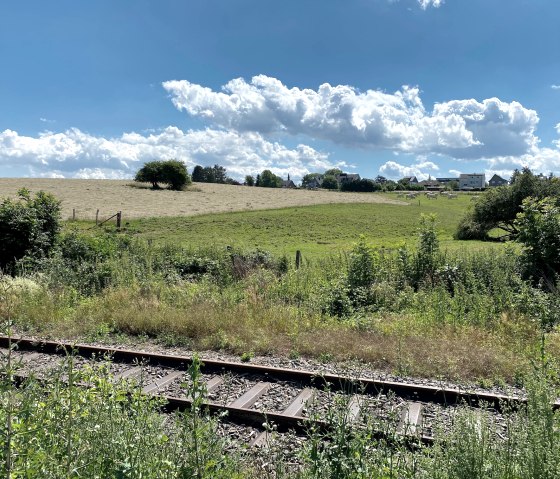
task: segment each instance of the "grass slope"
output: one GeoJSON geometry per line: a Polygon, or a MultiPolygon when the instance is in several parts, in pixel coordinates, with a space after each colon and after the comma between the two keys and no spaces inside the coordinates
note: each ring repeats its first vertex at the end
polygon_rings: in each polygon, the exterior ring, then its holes
{"type": "MultiPolygon", "coordinates": [[[[458,222],[472,201],[470,195],[460,195],[456,201],[443,198],[431,201],[423,196],[404,206],[389,204],[331,204],[258,211],[170,218],[166,217],[131,220],[129,224],[130,229],[142,237],[156,241],[186,244],[194,246],[238,246],[252,249],[259,248],[277,253],[292,253],[299,249],[311,256],[347,249],[362,233],[377,247],[393,248],[404,244],[415,245],[420,214],[436,214],[438,219],[438,233],[443,246],[450,249],[465,248],[473,249],[488,246],[488,243],[455,241],[452,237],[458,222]]],[[[388,198],[396,195],[384,195],[388,198]]]]}

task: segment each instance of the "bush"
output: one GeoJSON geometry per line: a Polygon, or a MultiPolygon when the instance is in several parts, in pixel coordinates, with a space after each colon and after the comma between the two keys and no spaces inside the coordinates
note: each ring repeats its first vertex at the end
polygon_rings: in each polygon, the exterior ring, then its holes
{"type": "Polygon", "coordinates": [[[549,282],[554,282],[556,277],[560,274],[560,205],[552,198],[547,198],[540,200],[529,198],[522,202],[522,212],[518,214],[515,224],[519,231],[518,239],[523,245],[522,260],[528,275],[537,280],[542,278],[549,282]]]}
{"type": "Polygon", "coordinates": [[[378,191],[382,189],[381,185],[372,181],[368,179],[362,179],[360,180],[342,183],[340,187],[341,191],[352,192],[373,192],[378,191]]]}
{"type": "Polygon", "coordinates": [[[39,258],[47,256],[53,248],[60,229],[60,203],[52,194],[40,191],[32,198],[28,189],[22,189],[18,192],[20,200],[5,199],[0,205],[0,269],[11,271],[17,261],[27,255],[33,258],[39,258]]]}
{"type": "Polygon", "coordinates": [[[140,182],[146,182],[151,183],[154,189],[160,189],[159,183],[164,183],[168,185],[169,189],[176,190],[182,190],[185,186],[189,185],[192,181],[183,162],[176,160],[169,160],[165,161],[157,161],[147,162],[137,173],[135,177],[135,181],[140,182]]]}

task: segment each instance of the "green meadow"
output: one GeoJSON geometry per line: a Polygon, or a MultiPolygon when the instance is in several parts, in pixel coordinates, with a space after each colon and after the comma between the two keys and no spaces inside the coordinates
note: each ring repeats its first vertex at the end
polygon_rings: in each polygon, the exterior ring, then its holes
{"type": "Polygon", "coordinates": [[[332,204],[184,217],[143,218],[129,221],[126,227],[135,235],[154,242],[187,245],[194,247],[224,247],[228,245],[244,249],[262,249],[277,254],[292,254],[298,249],[309,258],[348,249],[363,234],[374,247],[392,249],[403,245],[412,246],[416,244],[420,214],[435,214],[437,218],[437,230],[442,248],[452,251],[464,249],[470,250],[500,246],[494,243],[453,240],[453,234],[460,219],[472,202],[472,196],[461,193],[457,199],[450,200],[443,196],[434,201],[422,195],[404,205],[380,204],[332,204]]]}

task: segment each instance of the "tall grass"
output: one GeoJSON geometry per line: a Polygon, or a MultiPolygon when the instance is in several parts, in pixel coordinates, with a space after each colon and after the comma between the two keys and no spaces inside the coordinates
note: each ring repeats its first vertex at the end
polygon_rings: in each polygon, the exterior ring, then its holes
{"type": "MultiPolygon", "coordinates": [[[[424,222],[418,249],[375,250],[362,238],[352,251],[305,262],[298,270],[290,260],[261,251],[210,248],[200,249],[156,245],[121,235],[84,236],[72,232],[63,237],[54,256],[36,261],[27,259],[20,263],[20,273],[28,282],[4,278],[3,282],[14,283],[14,318],[18,329],[64,336],[85,336],[92,339],[111,333],[164,338],[167,343],[178,342],[198,348],[217,348],[239,353],[277,353],[360,359],[399,372],[465,378],[501,376],[511,380],[527,368],[541,335],[541,312],[551,310],[556,299],[521,279],[517,252],[509,247],[500,252],[448,252],[439,250],[432,219],[424,222]],[[461,351],[463,362],[473,366],[458,368],[452,349],[461,351]],[[487,360],[485,368],[479,358],[487,360]]],[[[554,315],[549,314],[548,331],[554,331],[554,315]]]]}

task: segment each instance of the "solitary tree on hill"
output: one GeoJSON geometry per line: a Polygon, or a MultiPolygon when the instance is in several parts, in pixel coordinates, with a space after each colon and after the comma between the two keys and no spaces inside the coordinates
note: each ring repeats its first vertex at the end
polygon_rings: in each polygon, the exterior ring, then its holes
{"type": "Polygon", "coordinates": [[[176,160],[169,160],[165,161],[157,161],[147,162],[137,173],[135,177],[135,181],[140,182],[146,182],[151,183],[154,189],[160,189],[159,183],[164,183],[168,185],[169,189],[176,190],[181,190],[186,186],[191,183],[191,179],[183,162],[176,160]]]}

